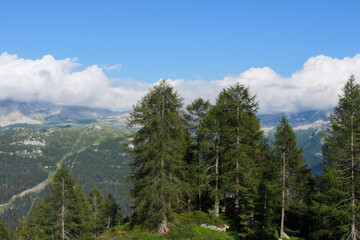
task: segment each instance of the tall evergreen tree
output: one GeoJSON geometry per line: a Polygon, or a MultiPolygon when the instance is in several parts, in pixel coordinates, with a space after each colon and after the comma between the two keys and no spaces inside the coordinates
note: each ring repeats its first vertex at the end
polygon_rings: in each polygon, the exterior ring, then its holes
{"type": "Polygon", "coordinates": [[[274,233],[278,230],[279,209],[279,205],[281,205],[281,179],[279,179],[280,165],[281,164],[277,159],[273,150],[268,144],[268,139],[263,139],[261,146],[261,153],[259,166],[261,170],[259,178],[259,182],[256,199],[255,205],[256,233],[255,239],[270,239],[274,237],[274,233]]]}
{"type": "Polygon", "coordinates": [[[121,209],[114,199],[110,193],[105,199],[104,202],[103,207],[101,210],[101,216],[103,217],[105,225],[104,224],[104,229],[108,229],[107,230],[114,226],[119,225],[121,224],[123,220],[122,217],[121,209]]]}
{"type": "Polygon", "coordinates": [[[359,239],[359,235],[358,231],[360,222],[359,210],[360,182],[359,168],[360,146],[360,86],[355,81],[353,74],[346,83],[342,90],[343,92],[339,99],[338,105],[330,117],[330,127],[325,137],[325,144],[323,149],[323,153],[326,159],[323,165],[325,169],[325,174],[322,178],[322,184],[324,192],[322,199],[324,203],[321,208],[321,212],[324,216],[323,221],[323,229],[319,231],[319,235],[324,238],[331,239],[349,239],[354,240],[359,239]]]}
{"type": "Polygon", "coordinates": [[[204,118],[207,114],[211,106],[209,101],[201,98],[197,98],[189,105],[185,109],[189,112],[185,116],[187,122],[187,126],[189,130],[192,134],[192,141],[190,147],[191,154],[190,169],[190,178],[192,178],[191,182],[194,187],[193,187],[197,193],[197,209],[202,211],[202,192],[203,192],[206,180],[206,175],[204,172],[204,168],[205,163],[204,159],[201,154],[202,146],[202,136],[200,130],[200,126],[202,123],[204,118]]]}
{"type": "Polygon", "coordinates": [[[204,117],[203,121],[200,126],[200,133],[202,137],[201,141],[202,141],[201,155],[204,159],[202,183],[204,187],[210,192],[210,197],[214,204],[214,214],[217,218],[219,215],[220,205],[220,201],[222,198],[222,192],[220,188],[221,180],[221,166],[222,154],[224,147],[221,143],[221,128],[220,121],[221,113],[216,106],[212,106],[208,114],[204,117]]]}
{"type": "Polygon", "coordinates": [[[89,193],[88,197],[88,201],[90,205],[91,211],[92,233],[93,231],[94,236],[98,235],[103,229],[104,224],[104,220],[101,215],[101,212],[104,207],[103,196],[100,190],[98,190],[95,186],[89,193]]]}
{"type": "Polygon", "coordinates": [[[285,208],[289,206],[289,202],[291,197],[290,195],[295,195],[299,192],[297,187],[299,186],[299,179],[300,175],[304,169],[304,165],[302,157],[302,149],[298,149],[296,144],[296,136],[285,116],[283,116],[280,120],[279,124],[276,129],[275,136],[275,140],[274,144],[275,146],[276,156],[280,163],[281,168],[279,170],[281,177],[281,190],[282,194],[281,207],[280,235],[280,239],[286,236],[284,231],[285,217],[285,208]]]}
{"type": "Polygon", "coordinates": [[[180,113],[182,102],[178,95],[166,81],[162,80],[158,85],[154,86],[146,96],[134,106],[134,110],[130,115],[129,126],[138,125],[140,128],[133,137],[131,143],[134,148],[130,151],[135,154],[133,179],[135,183],[132,193],[135,199],[134,217],[137,221],[142,222],[146,220],[152,221],[158,228],[158,233],[163,233],[168,231],[168,220],[172,212],[181,210],[184,204],[184,200],[187,190],[186,188],[187,184],[184,179],[186,166],[184,159],[184,155],[187,147],[186,140],[188,132],[185,127],[185,123],[183,118],[180,113]]]}
{"type": "Polygon", "coordinates": [[[88,226],[88,219],[85,212],[87,202],[85,200],[81,186],[76,185],[69,171],[63,163],[54,176],[52,185],[50,186],[51,194],[46,196],[39,201],[35,210],[31,214],[30,221],[30,225],[36,229],[37,235],[34,239],[59,239],[63,240],[68,239],[91,239],[91,237],[88,226]]]}
{"type": "Polygon", "coordinates": [[[256,185],[257,163],[259,152],[260,140],[263,136],[260,127],[260,121],[255,115],[259,106],[254,97],[250,94],[250,90],[241,84],[237,83],[222,90],[217,99],[216,105],[221,113],[222,143],[225,147],[224,152],[224,176],[227,183],[228,191],[234,193],[234,211],[237,219],[239,219],[240,235],[246,238],[254,232],[254,205],[256,185]]]}

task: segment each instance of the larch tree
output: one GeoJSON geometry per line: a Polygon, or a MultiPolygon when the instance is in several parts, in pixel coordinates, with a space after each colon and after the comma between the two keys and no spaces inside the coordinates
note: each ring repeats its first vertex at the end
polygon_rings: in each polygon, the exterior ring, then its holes
{"type": "Polygon", "coordinates": [[[160,234],[168,231],[168,220],[173,211],[181,211],[185,203],[184,199],[188,191],[185,179],[186,171],[186,164],[184,160],[184,156],[187,149],[187,135],[189,134],[185,126],[185,121],[181,114],[182,100],[169,84],[163,79],[159,84],[153,87],[148,94],[143,97],[135,106],[128,122],[129,126],[137,125],[141,128],[135,133],[131,142],[133,148],[131,151],[134,155],[133,173],[134,187],[132,193],[135,201],[135,205],[133,215],[137,221],[142,222],[148,220],[154,224],[160,234]]]}
{"type": "Polygon", "coordinates": [[[201,183],[210,193],[210,197],[214,204],[214,214],[217,218],[219,216],[220,206],[220,201],[222,198],[222,192],[220,188],[221,180],[221,166],[222,154],[224,147],[221,143],[221,136],[220,113],[216,107],[217,106],[212,106],[210,110],[203,120],[200,126],[200,133],[202,137],[201,141],[202,145],[201,151],[201,155],[204,159],[203,172],[203,178],[201,183]]]}
{"type": "Polygon", "coordinates": [[[222,90],[217,99],[216,106],[220,112],[220,120],[222,139],[222,145],[224,145],[224,161],[223,168],[225,180],[229,192],[234,193],[234,209],[236,217],[239,221],[240,235],[245,237],[253,233],[254,219],[254,201],[256,193],[255,191],[256,187],[257,162],[260,148],[260,140],[263,136],[260,126],[260,121],[256,116],[258,108],[258,103],[250,93],[250,89],[241,84],[237,83],[222,90]]]}
{"type": "Polygon", "coordinates": [[[63,240],[68,239],[91,239],[88,219],[86,209],[88,209],[83,191],[80,185],[75,183],[69,171],[63,163],[54,176],[52,185],[50,186],[51,194],[44,197],[38,203],[35,210],[31,213],[29,221],[30,221],[30,225],[36,228],[37,234],[36,239],[59,239],[63,240]]]}
{"type": "Polygon", "coordinates": [[[123,218],[121,211],[121,209],[114,198],[111,194],[108,194],[104,201],[103,207],[101,211],[101,215],[104,220],[105,220],[104,223],[105,223],[104,228],[107,230],[114,226],[122,224],[123,218]]]}
{"type": "Polygon", "coordinates": [[[304,168],[304,165],[302,157],[302,149],[298,149],[297,146],[296,136],[285,116],[283,116],[280,120],[275,132],[275,139],[274,144],[275,148],[276,156],[281,166],[279,170],[281,181],[281,194],[282,198],[281,203],[280,238],[287,237],[284,230],[285,218],[285,212],[286,208],[289,204],[291,196],[289,195],[296,195],[297,191],[298,178],[304,168]]]}
{"type": "Polygon", "coordinates": [[[101,216],[101,212],[104,207],[104,202],[103,200],[104,198],[100,190],[95,187],[89,192],[88,198],[88,202],[90,206],[90,209],[92,226],[91,226],[94,237],[100,233],[103,229],[104,225],[104,220],[102,214],[101,216]]]}
{"type": "Polygon", "coordinates": [[[339,102],[330,117],[330,127],[324,138],[325,142],[323,152],[325,159],[323,165],[325,169],[325,173],[322,179],[322,183],[324,190],[322,212],[324,216],[323,220],[324,224],[321,233],[329,239],[347,239],[354,240],[359,239],[359,235],[358,231],[360,222],[359,213],[360,180],[359,169],[360,147],[360,86],[355,81],[355,77],[351,75],[342,90],[342,95],[339,96],[339,102]]]}
{"type": "Polygon", "coordinates": [[[275,156],[273,149],[270,145],[268,139],[263,139],[261,146],[261,153],[259,166],[261,170],[260,173],[255,206],[256,206],[255,214],[256,224],[256,228],[257,230],[255,239],[271,239],[278,228],[279,205],[281,204],[281,181],[279,178],[280,166],[279,162],[275,156]]]}
{"type": "Polygon", "coordinates": [[[200,127],[202,123],[204,118],[207,114],[211,106],[209,101],[201,98],[198,98],[193,101],[186,107],[187,113],[185,117],[187,121],[187,127],[192,135],[190,147],[191,156],[190,165],[190,170],[191,178],[193,178],[192,183],[197,194],[197,209],[202,211],[202,192],[203,192],[206,180],[206,176],[204,172],[205,164],[204,158],[201,153],[202,151],[202,147],[203,137],[200,131],[200,127]]]}

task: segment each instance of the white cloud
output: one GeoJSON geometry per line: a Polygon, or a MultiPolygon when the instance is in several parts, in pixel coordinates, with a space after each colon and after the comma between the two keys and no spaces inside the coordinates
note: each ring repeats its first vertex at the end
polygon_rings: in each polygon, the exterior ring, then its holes
{"type": "Polygon", "coordinates": [[[110,71],[122,69],[123,65],[121,64],[116,64],[114,65],[109,66],[105,65],[104,64],[104,69],[108,71],[110,71]]]}
{"type": "Polygon", "coordinates": [[[51,55],[47,55],[40,59],[33,60],[20,58],[16,55],[12,55],[7,53],[0,54],[0,99],[7,99],[9,98],[20,101],[43,101],[52,102],[56,104],[85,106],[116,109],[128,109],[144,94],[150,86],[146,84],[146,90],[138,82],[136,88],[125,82],[124,87],[111,87],[111,80],[104,74],[103,69],[96,65],[90,66],[83,70],[75,71],[79,64],[72,59],[56,60],[51,55]]]}
{"type": "MultiPolygon", "coordinates": [[[[0,100],[9,98],[21,101],[32,101],[36,100],[52,102],[56,104],[71,105],[76,105],[115,109],[131,109],[132,105],[144,96],[152,84],[138,82],[130,80],[122,81],[121,85],[116,87],[112,86],[113,79],[109,79],[103,71],[118,69],[122,65],[116,65],[102,68],[96,65],[90,66],[83,70],[76,69],[79,65],[75,59],[56,60],[51,55],[47,55],[40,59],[33,60],[20,58],[16,55],[4,53],[0,55],[0,100]]],[[[302,69],[292,74],[290,78],[285,78],[278,74],[268,67],[260,68],[252,68],[238,75],[227,76],[223,79],[210,81],[198,80],[169,79],[171,83],[187,103],[198,97],[209,99],[214,103],[218,93],[225,87],[236,82],[249,86],[252,93],[257,95],[260,106],[259,113],[282,112],[294,112],[302,110],[319,109],[327,109],[336,105],[343,85],[352,73],[360,80],[360,54],[350,58],[339,59],[328,57],[322,55],[310,58],[304,65],[302,69]]]]}
{"type": "Polygon", "coordinates": [[[352,73],[353,73],[360,83],[360,54],[351,58],[347,57],[343,59],[339,59],[328,57],[321,55],[310,58],[304,65],[302,69],[292,74],[290,78],[285,78],[278,74],[268,67],[260,68],[252,68],[238,75],[227,76],[223,79],[209,82],[203,81],[195,81],[173,80],[172,83],[179,92],[186,99],[193,99],[198,96],[214,100],[217,94],[222,88],[238,82],[250,87],[251,94],[256,94],[259,102],[259,113],[288,112],[295,112],[305,110],[313,110],[328,109],[333,107],[337,104],[339,95],[344,84],[352,73]]]}

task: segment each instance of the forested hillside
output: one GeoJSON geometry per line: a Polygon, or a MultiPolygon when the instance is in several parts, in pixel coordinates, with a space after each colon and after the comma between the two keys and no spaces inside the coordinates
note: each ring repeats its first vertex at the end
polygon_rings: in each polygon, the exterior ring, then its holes
{"type": "Polygon", "coordinates": [[[60,164],[64,163],[72,172],[75,179],[80,178],[86,194],[96,185],[105,195],[112,194],[117,200],[125,214],[130,214],[130,206],[129,191],[131,187],[124,178],[128,175],[131,158],[125,152],[126,139],[130,131],[125,128],[112,128],[101,125],[86,125],[79,128],[64,129],[55,127],[39,129],[35,129],[31,127],[18,127],[7,129],[0,137],[0,159],[1,163],[0,176],[0,215],[6,225],[15,228],[22,217],[27,215],[29,211],[41,196],[48,191],[47,187],[60,164]]]}

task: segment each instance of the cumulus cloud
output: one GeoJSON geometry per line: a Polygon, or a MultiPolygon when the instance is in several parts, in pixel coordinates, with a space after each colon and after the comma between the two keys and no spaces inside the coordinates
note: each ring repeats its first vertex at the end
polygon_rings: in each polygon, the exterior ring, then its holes
{"type": "MultiPolygon", "coordinates": [[[[0,57],[0,99],[12,99],[20,101],[44,101],[64,105],[76,105],[123,110],[128,109],[146,94],[152,84],[130,80],[122,81],[119,86],[112,86],[113,80],[106,76],[105,71],[117,69],[122,65],[116,65],[102,68],[96,65],[90,66],[82,70],[76,69],[79,65],[75,59],[69,59],[57,60],[49,54],[40,59],[33,60],[20,58],[14,54],[2,53],[0,57]]],[[[231,75],[219,80],[208,81],[198,80],[168,79],[187,103],[198,97],[209,99],[214,103],[218,93],[225,87],[238,82],[250,87],[251,93],[256,94],[260,106],[259,113],[290,112],[318,109],[327,109],[335,106],[342,87],[352,73],[360,80],[360,54],[350,58],[338,59],[320,55],[309,59],[304,65],[302,69],[294,73],[288,78],[283,77],[268,67],[260,68],[252,68],[238,75],[231,75]]]]}
{"type": "MultiPolygon", "coordinates": [[[[135,83],[125,83],[123,87],[111,87],[112,80],[107,77],[102,68],[96,65],[90,66],[83,70],[75,71],[79,64],[73,59],[69,59],[57,60],[50,55],[45,55],[43,58],[34,60],[20,58],[14,54],[2,53],[0,56],[0,99],[11,99],[19,101],[44,101],[62,105],[73,105],[115,109],[129,109],[139,99],[144,95],[150,86],[149,84],[135,83]]],[[[114,69],[114,66],[109,67],[114,69]]]]}
{"type": "Polygon", "coordinates": [[[172,83],[179,92],[186,100],[200,96],[213,100],[221,89],[237,82],[239,82],[249,87],[252,94],[256,94],[259,102],[259,113],[291,112],[295,112],[307,110],[315,110],[328,109],[333,107],[337,104],[339,95],[344,84],[352,73],[353,73],[360,83],[360,54],[351,58],[337,59],[321,55],[311,58],[304,64],[302,69],[294,73],[288,78],[283,77],[268,67],[260,68],[252,68],[238,75],[227,76],[223,79],[208,82],[204,81],[195,81],[171,80],[172,83]]]}

